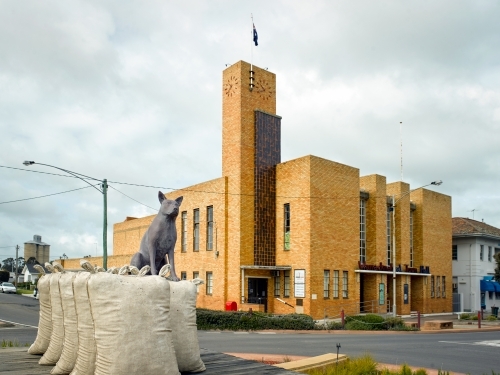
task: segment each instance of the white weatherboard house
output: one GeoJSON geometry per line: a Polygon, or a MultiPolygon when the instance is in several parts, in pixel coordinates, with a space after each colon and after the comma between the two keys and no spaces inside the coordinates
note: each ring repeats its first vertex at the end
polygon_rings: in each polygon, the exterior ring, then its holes
{"type": "Polygon", "coordinates": [[[460,299],[460,306],[454,302],[454,311],[469,311],[474,312],[483,309],[491,313],[491,307],[500,307],[500,284],[493,279],[496,263],[494,255],[500,251],[500,229],[479,221],[467,218],[457,218],[452,219],[453,226],[452,247],[452,253],[453,291],[455,298],[460,299]]]}

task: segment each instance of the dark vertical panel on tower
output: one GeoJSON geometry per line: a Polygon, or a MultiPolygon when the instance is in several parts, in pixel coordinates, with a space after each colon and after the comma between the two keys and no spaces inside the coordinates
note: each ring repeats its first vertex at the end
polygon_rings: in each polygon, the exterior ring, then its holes
{"type": "Polygon", "coordinates": [[[272,115],[259,111],[255,111],[255,174],[254,179],[255,183],[254,214],[255,219],[254,224],[254,265],[272,266],[275,265],[276,259],[275,251],[276,239],[276,166],[280,161],[281,147],[280,143],[281,129],[281,118],[277,116],[272,115]]]}

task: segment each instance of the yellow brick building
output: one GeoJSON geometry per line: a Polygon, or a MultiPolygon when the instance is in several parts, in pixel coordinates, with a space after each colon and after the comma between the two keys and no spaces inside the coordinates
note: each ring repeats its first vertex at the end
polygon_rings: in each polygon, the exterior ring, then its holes
{"type": "MultiPolygon", "coordinates": [[[[223,115],[222,177],[169,193],[168,198],[184,197],[177,223],[178,237],[175,260],[178,276],[188,278],[201,277],[207,283],[199,289],[198,307],[224,310],[229,302],[236,302],[238,309],[252,309],[278,313],[307,313],[317,319],[338,316],[342,309],[348,314],[360,312],[385,312],[393,307],[393,233],[396,241],[396,297],[397,313],[404,315],[416,310],[426,313],[452,312],[451,284],[452,274],[450,251],[452,238],[451,223],[451,197],[424,189],[410,190],[410,186],[403,182],[387,183],[385,177],[378,175],[360,177],[358,169],[311,155],[285,162],[281,162],[281,117],[276,115],[276,75],[241,61],[224,70],[222,79],[223,115]],[[396,203],[394,212],[391,205],[393,195],[396,203]]],[[[153,219],[153,215],[142,218],[128,218],[123,222],[114,224],[114,255],[108,258],[108,266],[119,266],[129,263],[132,256],[139,248],[141,238],[153,219]]],[[[76,260],[65,260],[65,267],[76,267],[76,260]]]]}

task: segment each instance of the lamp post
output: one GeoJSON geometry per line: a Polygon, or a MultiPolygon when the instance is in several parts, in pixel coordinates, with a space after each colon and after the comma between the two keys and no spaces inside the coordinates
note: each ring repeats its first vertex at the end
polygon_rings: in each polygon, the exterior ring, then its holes
{"type": "Polygon", "coordinates": [[[108,186],[107,183],[107,179],[99,180],[95,178],[71,171],[55,166],[41,163],[37,163],[33,161],[24,161],[23,164],[29,166],[35,164],[42,165],[53,168],[58,169],[75,177],[85,182],[94,188],[98,191],[103,195],[103,268],[107,270],[107,190],[108,186]],[[98,188],[87,181],[86,179],[89,179],[101,182],[100,188],[98,188]],[[79,176],[85,177],[83,178],[79,176]]]}
{"type": "Polygon", "coordinates": [[[395,195],[392,195],[392,220],[393,252],[393,308],[393,316],[396,317],[396,229],[395,222],[396,204],[404,197],[414,191],[431,185],[435,185],[438,186],[442,184],[442,180],[438,180],[432,182],[428,184],[415,189],[410,190],[400,196],[398,200],[395,200],[395,195]]]}

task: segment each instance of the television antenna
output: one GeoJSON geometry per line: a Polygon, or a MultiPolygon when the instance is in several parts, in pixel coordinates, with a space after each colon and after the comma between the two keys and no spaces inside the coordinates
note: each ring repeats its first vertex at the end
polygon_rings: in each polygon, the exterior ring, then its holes
{"type": "Polygon", "coordinates": [[[467,212],[472,212],[473,216],[473,221],[474,219],[474,212],[476,211],[480,211],[477,209],[473,209],[467,212]]]}

